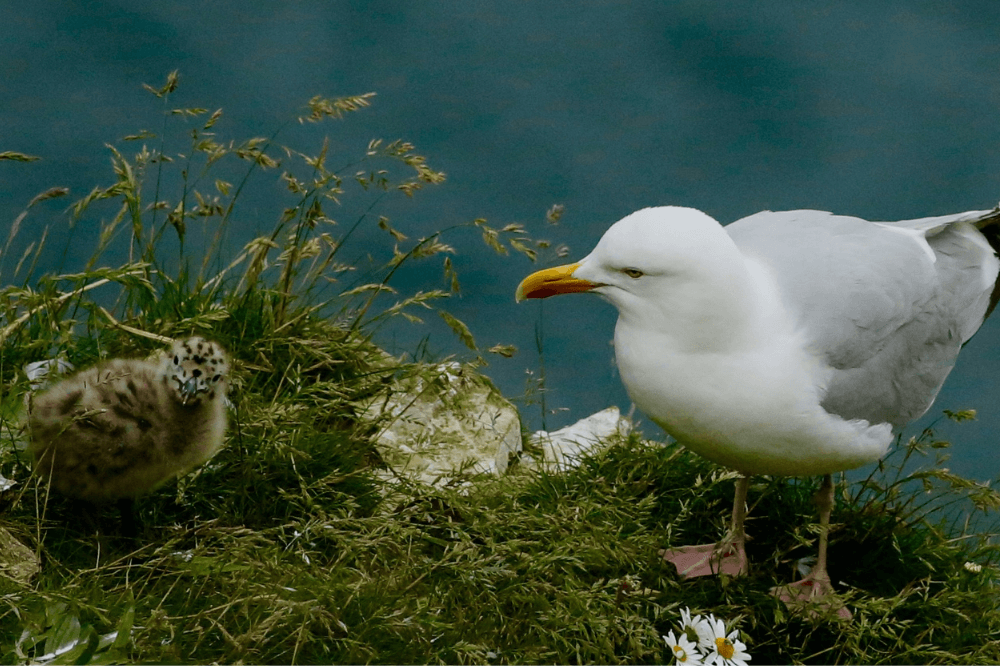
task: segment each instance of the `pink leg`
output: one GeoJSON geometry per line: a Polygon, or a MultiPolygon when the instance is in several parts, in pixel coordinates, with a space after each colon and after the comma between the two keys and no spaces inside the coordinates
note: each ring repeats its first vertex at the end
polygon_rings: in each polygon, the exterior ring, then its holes
{"type": "MultiPolygon", "coordinates": [[[[836,608],[836,613],[840,618],[848,620],[853,616],[839,599],[833,590],[827,570],[827,550],[830,516],[835,503],[834,488],[831,477],[828,473],[815,497],[815,501],[819,509],[821,526],[817,561],[810,573],[801,580],[792,584],[773,588],[772,593],[787,604],[800,605],[812,602],[818,604],[825,609],[836,608]]],[[[816,615],[815,610],[808,610],[809,615],[816,615]]]]}
{"type": "Polygon", "coordinates": [[[749,476],[743,476],[737,481],[735,494],[731,528],[729,533],[720,543],[678,547],[659,551],[664,560],[672,563],[677,567],[679,574],[685,577],[692,577],[724,573],[730,575],[739,575],[745,573],[747,566],[747,561],[744,548],[745,538],[744,522],[746,513],[746,500],[749,482],[749,476]]]}

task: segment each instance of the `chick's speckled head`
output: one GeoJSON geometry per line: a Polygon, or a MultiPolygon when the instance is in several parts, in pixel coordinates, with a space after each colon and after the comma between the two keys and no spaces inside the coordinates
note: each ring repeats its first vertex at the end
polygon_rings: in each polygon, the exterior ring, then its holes
{"type": "Polygon", "coordinates": [[[177,398],[184,406],[196,406],[204,400],[212,401],[222,398],[226,391],[229,366],[225,352],[219,344],[200,337],[192,337],[185,340],[174,343],[163,363],[164,379],[170,388],[176,392],[177,398]]]}

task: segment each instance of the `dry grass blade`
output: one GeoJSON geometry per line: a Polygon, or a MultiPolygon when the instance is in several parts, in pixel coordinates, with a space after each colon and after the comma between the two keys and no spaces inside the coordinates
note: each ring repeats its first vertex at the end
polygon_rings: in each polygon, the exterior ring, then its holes
{"type": "Polygon", "coordinates": [[[13,151],[2,151],[0,154],[0,160],[27,162],[41,160],[39,157],[13,151]]]}

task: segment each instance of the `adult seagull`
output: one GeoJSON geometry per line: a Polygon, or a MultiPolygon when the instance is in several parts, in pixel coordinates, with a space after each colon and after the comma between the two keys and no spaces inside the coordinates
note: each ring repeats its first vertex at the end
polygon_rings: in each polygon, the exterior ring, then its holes
{"type": "Polygon", "coordinates": [[[1000,299],[999,209],[887,223],[811,210],[758,213],[724,226],[701,211],[671,206],[642,209],[613,224],[590,254],[576,263],[538,271],[518,285],[516,300],[576,292],[595,292],[619,309],[614,341],[616,364],[628,393],[638,408],[685,446],[715,462],[739,471],[731,530],[721,542],[662,551],[684,576],[743,572],[746,568],[744,521],[749,475],[826,475],[817,496],[821,526],[817,563],[808,576],[774,592],[786,602],[833,593],[826,567],[827,532],[834,499],[831,474],[878,460],[886,453],[896,430],[927,412],[964,346],[1000,299]]]}

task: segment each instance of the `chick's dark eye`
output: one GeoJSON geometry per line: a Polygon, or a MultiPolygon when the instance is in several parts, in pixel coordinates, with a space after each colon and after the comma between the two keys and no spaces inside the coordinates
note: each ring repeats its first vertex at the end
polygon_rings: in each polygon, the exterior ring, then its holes
{"type": "Polygon", "coordinates": [[[621,269],[623,273],[631,278],[636,279],[643,276],[644,274],[643,272],[637,269],[631,268],[621,269]]]}
{"type": "Polygon", "coordinates": [[[175,365],[179,365],[180,364],[179,357],[176,355],[175,355],[173,360],[175,365]]]}

